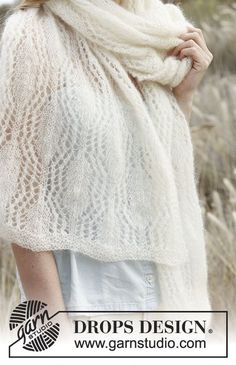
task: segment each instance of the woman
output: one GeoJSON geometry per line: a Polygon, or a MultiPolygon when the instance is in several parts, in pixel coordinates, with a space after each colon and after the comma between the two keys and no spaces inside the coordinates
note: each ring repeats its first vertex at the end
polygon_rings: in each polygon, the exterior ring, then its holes
{"type": "Polygon", "coordinates": [[[148,4],[142,0],[68,0],[46,1],[24,0],[6,22],[1,43],[1,119],[2,133],[0,142],[2,175],[0,184],[4,198],[1,205],[1,236],[12,245],[22,287],[22,298],[36,298],[46,302],[52,311],[66,310],[193,310],[210,308],[207,290],[207,272],[202,221],[195,186],[191,144],[188,123],[191,113],[193,95],[212,60],[212,55],[206,45],[202,32],[188,23],[179,8],[171,4],[165,5],[159,0],[151,0],[148,4]]]}

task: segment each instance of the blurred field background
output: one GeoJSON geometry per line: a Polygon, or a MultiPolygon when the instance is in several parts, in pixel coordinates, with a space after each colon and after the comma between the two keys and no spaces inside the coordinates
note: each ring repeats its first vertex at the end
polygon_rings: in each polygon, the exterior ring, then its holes
{"type": "MultiPolygon", "coordinates": [[[[231,0],[183,0],[181,3],[187,16],[194,24],[202,29],[206,38],[208,46],[214,56],[213,62],[195,97],[191,125],[191,129],[195,152],[196,175],[198,179],[198,187],[205,221],[207,244],[207,251],[209,267],[209,288],[212,304],[214,310],[228,310],[230,318],[229,323],[232,332],[236,325],[236,46],[236,2],[231,0]]],[[[8,323],[9,315],[12,309],[20,300],[15,270],[15,265],[10,248],[2,243],[0,247],[0,325],[5,327],[8,323]]],[[[2,19],[9,6],[1,6],[0,11],[2,19]]]]}

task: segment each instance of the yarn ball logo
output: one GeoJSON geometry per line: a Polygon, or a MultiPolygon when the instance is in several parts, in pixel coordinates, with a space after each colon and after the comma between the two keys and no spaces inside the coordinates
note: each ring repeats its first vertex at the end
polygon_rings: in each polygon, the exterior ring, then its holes
{"type": "Polygon", "coordinates": [[[56,341],[59,335],[60,327],[59,323],[53,323],[52,319],[50,319],[48,312],[46,308],[48,305],[40,301],[34,300],[28,300],[30,301],[25,301],[15,307],[11,314],[10,318],[9,325],[11,331],[17,328],[17,334],[18,340],[23,340],[22,347],[27,350],[36,352],[43,351],[47,349],[53,345],[56,341]]]}

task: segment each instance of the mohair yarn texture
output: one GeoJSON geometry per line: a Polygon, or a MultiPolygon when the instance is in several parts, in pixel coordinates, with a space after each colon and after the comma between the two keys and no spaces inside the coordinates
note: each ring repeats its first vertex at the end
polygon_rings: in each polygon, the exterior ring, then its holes
{"type": "Polygon", "coordinates": [[[0,236],[8,242],[13,242],[35,251],[66,249],[78,251],[104,261],[149,259],[156,262],[158,266],[162,296],[162,309],[199,309],[206,310],[210,308],[207,290],[207,270],[203,224],[195,180],[193,152],[189,127],[171,89],[182,81],[193,65],[188,57],[181,61],[166,52],[182,42],[178,36],[186,30],[187,21],[179,7],[170,4],[164,5],[160,0],[124,0],[119,3],[109,0],[50,0],[40,7],[18,10],[7,18],[1,40],[0,107],[0,193],[0,236]]]}

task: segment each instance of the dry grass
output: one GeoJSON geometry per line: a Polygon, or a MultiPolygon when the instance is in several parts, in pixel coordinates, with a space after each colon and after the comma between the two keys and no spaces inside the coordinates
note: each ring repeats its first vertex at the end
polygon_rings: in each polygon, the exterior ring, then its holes
{"type": "MultiPolygon", "coordinates": [[[[232,47],[236,40],[236,4],[224,5],[217,8],[212,1],[204,2],[199,0],[186,2],[187,12],[197,15],[198,20],[202,18],[202,13],[205,14],[203,21],[199,24],[204,31],[209,47],[215,56],[213,64],[195,97],[192,119],[192,134],[196,157],[196,171],[199,181],[199,192],[205,220],[207,243],[207,250],[209,266],[209,285],[212,302],[214,310],[229,309],[231,317],[231,326],[236,325],[236,185],[236,101],[236,49],[232,47]],[[206,14],[211,14],[211,21],[208,21],[206,14]],[[208,9],[204,12],[204,5],[208,5],[208,9]],[[195,2],[195,8],[192,7],[195,2]]],[[[0,249],[0,268],[1,272],[0,297],[0,321],[3,325],[9,317],[9,312],[19,300],[19,293],[17,287],[15,273],[15,266],[9,247],[2,245],[0,249]]]]}
{"type": "Polygon", "coordinates": [[[209,21],[204,20],[198,24],[203,30],[208,45],[214,55],[214,61],[208,74],[195,96],[191,128],[195,151],[196,171],[199,180],[199,192],[202,204],[206,230],[209,274],[209,286],[213,308],[217,310],[229,310],[230,326],[233,333],[236,323],[236,141],[236,61],[236,54],[234,46],[236,39],[236,2],[229,6],[219,5],[209,21]]]}

